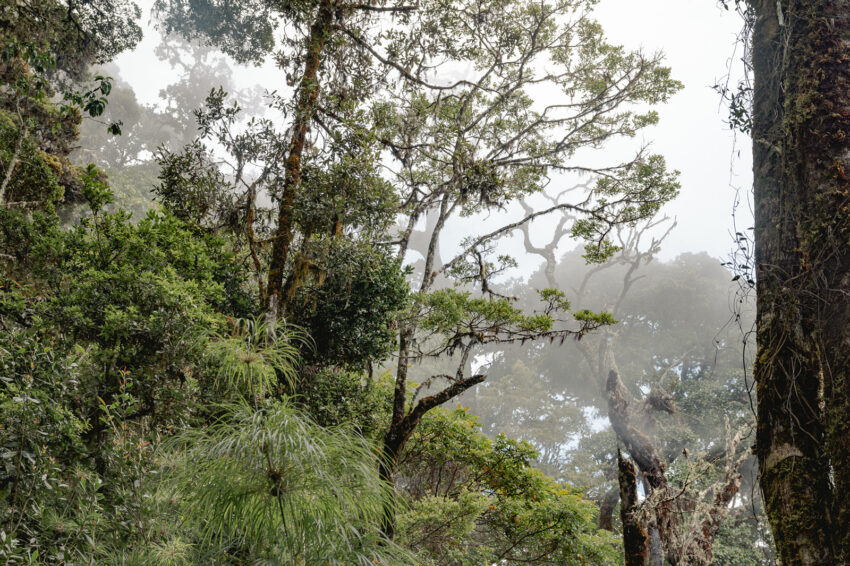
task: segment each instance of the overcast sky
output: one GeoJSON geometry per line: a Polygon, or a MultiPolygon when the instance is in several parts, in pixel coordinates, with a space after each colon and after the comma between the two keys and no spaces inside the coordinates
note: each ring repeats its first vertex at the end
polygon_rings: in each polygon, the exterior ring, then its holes
{"type": "MultiPolygon", "coordinates": [[[[659,108],[660,124],[642,133],[642,141],[652,141],[652,151],[665,155],[669,168],[681,171],[682,194],[664,210],[678,219],[678,226],[665,243],[661,258],[668,259],[686,251],[704,251],[725,260],[732,246],[732,214],[736,186],[747,191],[751,183],[750,140],[739,134],[737,138],[724,122],[726,111],[711,86],[724,77],[730,60],[735,53],[735,38],[741,24],[736,15],[720,9],[713,0],[601,0],[597,10],[597,17],[612,42],[651,52],[662,50],[675,78],[686,85],[668,104],[659,108]]],[[[141,102],[158,103],[158,91],[174,80],[169,66],[157,60],[153,51],[160,38],[148,26],[145,39],[134,52],[122,54],[117,60],[122,78],[131,84],[141,102]]],[[[264,69],[234,69],[238,84],[267,81],[277,73],[270,66],[264,69]]],[[[743,229],[752,225],[750,209],[745,202],[738,210],[738,226],[743,229]]],[[[141,1],[140,5],[148,16],[151,1],[141,1]]],[[[278,84],[262,84],[267,89],[279,88],[278,84]]],[[[520,251],[516,242],[510,251],[520,251]]]]}
{"type": "MultiPolygon", "coordinates": [[[[752,176],[751,169],[750,139],[740,134],[736,137],[724,121],[726,109],[719,104],[719,95],[710,87],[726,73],[727,63],[734,53],[736,35],[742,25],[737,16],[718,7],[714,0],[602,0],[597,11],[599,20],[612,39],[630,47],[642,47],[648,51],[662,50],[673,73],[686,87],[660,110],[661,121],[657,127],[646,133],[646,138],[654,140],[654,150],[666,157],[669,166],[681,171],[682,192],[678,199],[667,207],[667,211],[678,219],[678,226],[665,245],[664,257],[669,257],[685,251],[708,251],[712,256],[725,257],[734,243],[730,235],[735,187],[750,188],[752,176]]],[[[738,228],[752,227],[751,210],[745,203],[738,210],[738,228]]]]}

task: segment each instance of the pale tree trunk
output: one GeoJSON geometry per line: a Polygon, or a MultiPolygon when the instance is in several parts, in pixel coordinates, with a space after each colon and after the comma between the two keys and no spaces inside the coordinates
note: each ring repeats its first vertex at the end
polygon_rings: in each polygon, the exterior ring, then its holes
{"type": "Polygon", "coordinates": [[[26,136],[26,129],[22,129],[17,140],[13,154],[3,176],[2,184],[0,184],[0,205],[5,204],[5,192],[13,176],[15,170],[20,161],[20,154],[25,136],[26,136]]]}

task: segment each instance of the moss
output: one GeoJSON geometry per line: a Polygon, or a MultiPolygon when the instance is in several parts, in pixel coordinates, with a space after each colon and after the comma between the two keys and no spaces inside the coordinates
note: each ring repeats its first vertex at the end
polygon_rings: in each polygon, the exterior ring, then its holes
{"type": "Polygon", "coordinates": [[[0,164],[5,175],[14,160],[15,166],[2,198],[7,202],[40,202],[46,205],[54,204],[61,200],[63,193],[55,171],[58,164],[58,158],[40,151],[33,141],[22,132],[8,112],[0,110],[0,164]]]}
{"type": "MultiPolygon", "coordinates": [[[[850,425],[846,422],[850,403],[847,374],[850,370],[847,321],[850,311],[847,298],[850,267],[850,190],[848,140],[850,129],[850,28],[844,3],[833,0],[817,0],[809,2],[790,2],[787,34],[788,44],[784,90],[786,94],[783,151],[788,213],[793,215],[799,248],[799,274],[791,283],[800,300],[803,337],[815,350],[818,379],[808,375],[801,379],[806,391],[796,391],[800,378],[786,384],[785,396],[792,393],[825,407],[824,413],[802,407],[789,411],[791,417],[802,419],[804,431],[814,428],[821,431],[812,437],[822,452],[805,450],[807,457],[789,457],[765,469],[762,481],[784,563],[797,563],[806,553],[816,558],[833,542],[836,564],[850,561],[850,502],[845,495],[850,487],[850,425]],[[828,486],[826,469],[832,471],[833,487],[828,486]],[[777,486],[768,490],[771,481],[777,486]]],[[[777,394],[772,401],[783,401],[777,394]]]]}
{"type": "Polygon", "coordinates": [[[762,471],[762,484],[765,488],[765,505],[767,513],[772,519],[773,532],[783,564],[832,564],[828,546],[811,544],[815,541],[829,540],[826,524],[812,519],[823,515],[823,510],[817,507],[822,501],[822,493],[818,492],[825,487],[826,479],[818,474],[820,463],[804,456],[790,456],[779,461],[771,467],[762,471]]]}
{"type": "Polygon", "coordinates": [[[631,461],[623,458],[618,451],[618,481],[620,490],[621,506],[621,518],[623,525],[623,541],[625,552],[625,566],[643,566],[648,563],[649,553],[649,537],[646,529],[638,516],[637,486],[635,468],[631,461]]]}

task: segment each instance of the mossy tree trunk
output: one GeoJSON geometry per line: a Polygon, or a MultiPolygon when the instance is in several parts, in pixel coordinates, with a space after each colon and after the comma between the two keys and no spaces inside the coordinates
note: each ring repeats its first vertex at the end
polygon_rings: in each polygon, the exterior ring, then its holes
{"type": "MultiPolygon", "coordinates": [[[[646,492],[657,496],[657,501],[652,510],[652,519],[648,528],[647,548],[649,564],[662,563],[665,557],[672,564],[678,563],[678,556],[674,550],[680,546],[676,536],[676,515],[674,511],[674,500],[665,474],[666,465],[652,440],[634,424],[627,397],[628,393],[617,371],[612,369],[609,373],[606,385],[609,419],[618,439],[622,442],[644,476],[646,492]]],[[[621,506],[631,505],[623,499],[623,492],[630,492],[632,488],[622,482],[632,482],[628,474],[623,471],[622,458],[618,460],[618,481],[620,489],[621,506]]],[[[638,553],[635,545],[638,538],[627,535],[624,523],[624,547],[627,555],[638,553]]]]}
{"type": "Polygon", "coordinates": [[[755,80],[753,118],[755,227],[758,306],[758,354],[754,371],[758,395],[757,451],[766,510],[783,564],[846,564],[850,558],[850,491],[850,436],[847,373],[850,367],[850,184],[844,172],[850,168],[850,2],[843,0],[762,0],[752,3],[757,15],[753,39],[753,61],[755,80]]]}
{"type": "Polygon", "coordinates": [[[623,536],[626,566],[647,566],[649,559],[649,536],[640,519],[637,488],[636,473],[634,465],[629,459],[625,459],[618,449],[618,480],[621,505],[621,518],[623,526],[623,536]]]}
{"type": "Polygon", "coordinates": [[[278,198],[278,210],[276,230],[273,238],[271,256],[266,287],[265,308],[273,318],[284,307],[285,301],[283,294],[283,276],[294,234],[293,210],[299,184],[301,180],[302,156],[306,144],[310,121],[314,118],[320,89],[319,74],[325,44],[332,31],[334,20],[334,6],[331,0],[321,0],[314,20],[311,26],[305,57],[304,68],[298,90],[292,128],[292,137],[286,161],[283,188],[278,198]]]}
{"type": "Polygon", "coordinates": [[[830,467],[821,470],[823,483],[827,478],[827,470],[832,474],[832,497],[829,511],[835,564],[850,563],[850,411],[850,388],[847,381],[850,368],[850,26],[850,0],[821,0],[792,3],[788,31],[790,50],[787,84],[786,120],[789,161],[788,176],[801,194],[804,210],[799,226],[807,305],[806,312],[807,327],[812,330],[819,358],[823,392],[825,448],[830,467]]]}

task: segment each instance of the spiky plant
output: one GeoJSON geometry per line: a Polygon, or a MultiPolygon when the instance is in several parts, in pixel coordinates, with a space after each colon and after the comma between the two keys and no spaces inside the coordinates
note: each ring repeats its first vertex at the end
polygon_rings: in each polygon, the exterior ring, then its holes
{"type": "Polygon", "coordinates": [[[261,317],[250,319],[239,319],[234,322],[232,335],[212,342],[210,348],[210,353],[219,368],[217,376],[220,386],[239,397],[247,397],[254,399],[276,389],[281,383],[290,390],[294,389],[299,361],[299,346],[309,345],[309,340],[304,332],[293,326],[281,322],[270,323],[261,317]]]}
{"type": "Polygon", "coordinates": [[[249,555],[252,560],[270,564],[307,565],[406,564],[404,553],[380,536],[378,529],[386,490],[376,474],[374,447],[359,436],[340,430],[322,428],[300,415],[285,401],[268,401],[258,410],[244,402],[230,407],[218,422],[204,429],[190,431],[181,437],[182,465],[177,466],[173,477],[185,519],[201,547],[216,546],[238,555],[249,555]]]}

